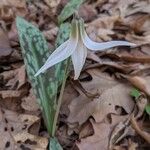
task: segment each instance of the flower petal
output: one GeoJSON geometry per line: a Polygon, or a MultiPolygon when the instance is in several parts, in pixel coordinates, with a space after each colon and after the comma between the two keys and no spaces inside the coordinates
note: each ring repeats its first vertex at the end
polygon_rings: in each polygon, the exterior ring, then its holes
{"type": "Polygon", "coordinates": [[[78,79],[78,78],[80,74],[86,59],[87,55],[87,49],[84,45],[81,40],[79,40],[76,50],[74,52],[71,57],[72,57],[72,60],[75,74],[74,79],[74,80],[78,79]]]}
{"type": "Polygon", "coordinates": [[[84,28],[84,23],[81,19],[80,21],[80,35],[83,41],[83,42],[88,49],[96,51],[101,50],[107,49],[118,46],[136,46],[136,44],[125,41],[114,41],[104,42],[100,43],[92,41],[88,36],[84,28]]]}
{"type": "Polygon", "coordinates": [[[76,23],[72,25],[72,29],[70,39],[58,47],[50,56],[47,60],[45,64],[41,67],[35,75],[36,76],[37,76],[41,73],[45,72],[47,69],[60,62],[64,60],[70,56],[75,50],[77,46],[78,40],[78,29],[77,22],[74,22],[76,23]]]}
{"type": "Polygon", "coordinates": [[[48,58],[45,63],[45,64],[51,60],[51,59],[55,57],[59,54],[62,53],[63,49],[65,49],[66,48],[69,41],[68,39],[67,41],[60,45],[48,58]]]}

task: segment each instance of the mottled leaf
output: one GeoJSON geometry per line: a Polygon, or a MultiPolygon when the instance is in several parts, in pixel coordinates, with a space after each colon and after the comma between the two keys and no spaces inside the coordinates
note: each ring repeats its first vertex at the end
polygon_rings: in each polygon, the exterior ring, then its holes
{"type": "Polygon", "coordinates": [[[17,27],[19,35],[23,56],[27,71],[29,79],[30,79],[31,83],[39,103],[42,109],[44,116],[45,122],[47,126],[49,134],[53,133],[52,132],[52,127],[57,105],[56,103],[57,93],[57,80],[55,77],[55,69],[54,67],[50,69],[45,73],[38,76],[39,77],[34,77],[35,74],[40,68],[44,63],[52,51],[49,50],[48,45],[45,39],[39,30],[34,26],[23,19],[19,17],[17,17],[17,27]]]}
{"type": "Polygon", "coordinates": [[[50,139],[49,150],[63,150],[57,139],[55,137],[50,139]]]}
{"type": "Polygon", "coordinates": [[[61,22],[65,21],[65,20],[71,16],[79,7],[85,0],[70,0],[64,8],[61,13],[58,17],[58,21],[61,22]]]}

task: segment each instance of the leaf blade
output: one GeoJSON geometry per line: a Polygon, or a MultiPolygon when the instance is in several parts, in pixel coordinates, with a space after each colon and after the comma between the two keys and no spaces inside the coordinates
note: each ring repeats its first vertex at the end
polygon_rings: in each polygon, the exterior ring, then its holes
{"type": "Polygon", "coordinates": [[[61,13],[58,17],[58,22],[60,22],[60,23],[64,21],[72,15],[75,11],[76,10],[80,7],[79,6],[86,0],[70,0],[64,8],[61,13]]]}

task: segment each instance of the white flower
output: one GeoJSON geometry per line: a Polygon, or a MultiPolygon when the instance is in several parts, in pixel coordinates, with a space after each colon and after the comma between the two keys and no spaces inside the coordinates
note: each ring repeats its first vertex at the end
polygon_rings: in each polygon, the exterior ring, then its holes
{"type": "Polygon", "coordinates": [[[84,23],[83,20],[79,19],[81,20],[74,19],[72,22],[71,29],[70,38],[56,49],[49,57],[45,63],[38,71],[35,75],[36,76],[46,71],[47,69],[71,56],[72,61],[74,69],[75,74],[74,78],[75,80],[78,79],[79,76],[85,62],[87,55],[87,49],[89,49],[93,51],[101,51],[105,49],[111,48],[117,46],[135,46],[135,44],[129,42],[123,41],[113,41],[100,43],[92,41],[88,36],[85,31],[84,27],[84,23]]]}

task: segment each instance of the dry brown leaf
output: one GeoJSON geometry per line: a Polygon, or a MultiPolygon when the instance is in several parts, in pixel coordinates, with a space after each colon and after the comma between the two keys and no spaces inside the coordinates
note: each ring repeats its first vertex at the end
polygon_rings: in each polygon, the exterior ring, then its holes
{"type": "Polygon", "coordinates": [[[70,123],[74,123],[79,122],[77,123],[82,124],[91,116],[93,116],[96,121],[97,122],[101,122],[108,114],[113,113],[118,114],[116,107],[121,107],[128,113],[130,113],[133,109],[134,103],[130,96],[129,95],[131,88],[129,85],[124,84],[120,83],[107,75],[106,75],[102,73],[97,69],[93,69],[88,71],[91,75],[93,79],[89,82],[83,82],[82,85],[86,91],[88,91],[91,93],[99,93],[99,97],[95,98],[89,98],[85,96],[86,95],[80,93],[80,96],[79,96],[72,101],[69,106],[70,112],[68,119],[69,124],[70,123]]]}
{"type": "Polygon", "coordinates": [[[4,107],[2,108],[4,108],[15,111],[21,111],[22,109],[20,103],[21,105],[21,98],[25,96],[28,92],[28,87],[23,88],[25,89],[17,90],[10,90],[0,91],[0,105],[4,107]]]}
{"type": "Polygon", "coordinates": [[[128,33],[125,38],[127,41],[131,41],[131,42],[136,44],[140,46],[140,45],[149,44],[150,42],[150,35],[140,36],[133,34],[128,33]]]}
{"type": "Polygon", "coordinates": [[[132,84],[137,88],[145,93],[150,96],[150,85],[149,87],[150,83],[150,77],[144,77],[146,78],[138,76],[134,76],[132,77],[128,76],[127,78],[129,82],[130,80],[131,85],[132,84]]]}
{"type": "Polygon", "coordinates": [[[47,4],[49,6],[52,8],[57,7],[60,2],[60,0],[44,0],[47,4]]]}
{"type": "Polygon", "coordinates": [[[136,150],[136,149],[138,146],[138,144],[134,142],[129,139],[129,146],[128,150],[136,150]]]}
{"type": "Polygon", "coordinates": [[[109,142],[109,149],[112,149],[116,143],[117,144],[119,142],[125,137],[129,135],[133,135],[134,132],[133,131],[131,127],[129,126],[130,124],[129,125],[130,121],[128,117],[125,121],[121,121],[116,125],[111,133],[110,139],[109,142]]]}
{"type": "Polygon", "coordinates": [[[91,122],[87,121],[89,122],[85,122],[87,123],[83,124],[83,127],[82,125],[79,133],[79,139],[84,138],[85,138],[92,135],[94,133],[93,128],[91,122]]]}
{"type": "Polygon", "coordinates": [[[110,130],[110,126],[109,124],[101,123],[96,123],[92,120],[91,122],[94,130],[94,134],[93,135],[83,139],[81,139],[81,141],[77,143],[76,144],[79,149],[80,150],[100,150],[98,149],[104,150],[108,150],[108,145],[110,130]]]}
{"type": "Polygon", "coordinates": [[[81,5],[79,9],[79,15],[83,18],[85,22],[88,21],[86,22],[91,21],[96,17],[97,14],[96,11],[92,5],[91,4],[89,5],[85,3],[86,4],[81,5]]]}
{"type": "Polygon", "coordinates": [[[76,90],[75,90],[71,84],[70,85],[68,81],[68,85],[67,83],[66,85],[63,96],[62,100],[62,104],[61,108],[60,113],[61,114],[68,116],[69,112],[68,106],[69,104],[72,100],[73,99],[78,96],[78,94],[76,90]]]}
{"type": "Polygon", "coordinates": [[[23,64],[22,66],[21,66],[18,68],[13,70],[5,71],[2,73],[1,74],[2,78],[3,76],[3,81],[5,85],[5,89],[10,90],[15,90],[19,89],[18,90],[22,88],[27,82],[25,67],[23,64]]]}
{"type": "Polygon", "coordinates": [[[27,148],[30,149],[35,149],[46,150],[47,144],[48,146],[48,142],[47,138],[42,137],[28,133],[28,128],[34,123],[40,120],[39,119],[39,118],[35,116],[31,115],[22,114],[18,114],[14,112],[7,110],[2,109],[0,112],[0,134],[4,136],[1,136],[0,139],[0,145],[1,149],[14,149],[12,150],[19,149],[27,148]]]}
{"type": "Polygon", "coordinates": [[[10,43],[6,32],[4,32],[4,31],[1,27],[0,30],[0,58],[1,62],[0,60],[1,64],[3,62],[8,62],[8,59],[10,55],[12,52],[12,48],[10,47],[10,43]]]}
{"type": "Polygon", "coordinates": [[[37,112],[39,109],[39,105],[38,104],[35,96],[32,89],[31,89],[28,96],[27,97],[23,97],[22,100],[22,101],[21,105],[24,110],[32,112],[30,111],[34,111],[37,112]]]}
{"type": "Polygon", "coordinates": [[[18,84],[17,89],[21,89],[23,86],[27,81],[26,75],[25,66],[24,65],[22,66],[18,69],[17,68],[17,72],[18,70],[16,78],[18,79],[18,84]]]}
{"type": "Polygon", "coordinates": [[[135,118],[136,116],[136,119],[140,118],[143,114],[145,110],[145,108],[147,104],[148,101],[147,98],[142,97],[138,99],[136,104],[138,108],[138,114],[137,112],[135,118]]]}
{"type": "Polygon", "coordinates": [[[25,16],[26,12],[27,14],[26,7],[26,1],[24,0],[1,0],[0,7],[0,18],[1,18],[6,21],[14,19],[16,15],[23,16],[25,16]]]}
{"type": "Polygon", "coordinates": [[[132,7],[129,7],[131,8],[126,11],[128,16],[131,15],[138,13],[145,13],[149,14],[150,12],[150,1],[149,0],[141,1],[137,1],[135,0],[134,6],[133,4],[132,7]]]}
{"type": "Polygon", "coordinates": [[[138,146],[138,144],[134,142],[130,139],[126,142],[128,143],[126,144],[123,143],[122,145],[118,145],[113,147],[113,150],[137,150],[138,146]]]}
{"type": "Polygon", "coordinates": [[[134,116],[132,114],[131,120],[130,120],[133,128],[136,132],[150,144],[150,133],[147,132],[142,130],[143,129],[139,129],[141,128],[139,127],[137,122],[134,116]]]}
{"type": "Polygon", "coordinates": [[[88,24],[87,31],[87,32],[91,38],[92,39],[95,41],[101,42],[102,40],[107,41],[112,40],[112,38],[110,36],[115,34],[113,30],[112,30],[114,26],[114,23],[120,18],[117,16],[113,16],[109,17],[103,16],[95,20],[88,24]]]}

